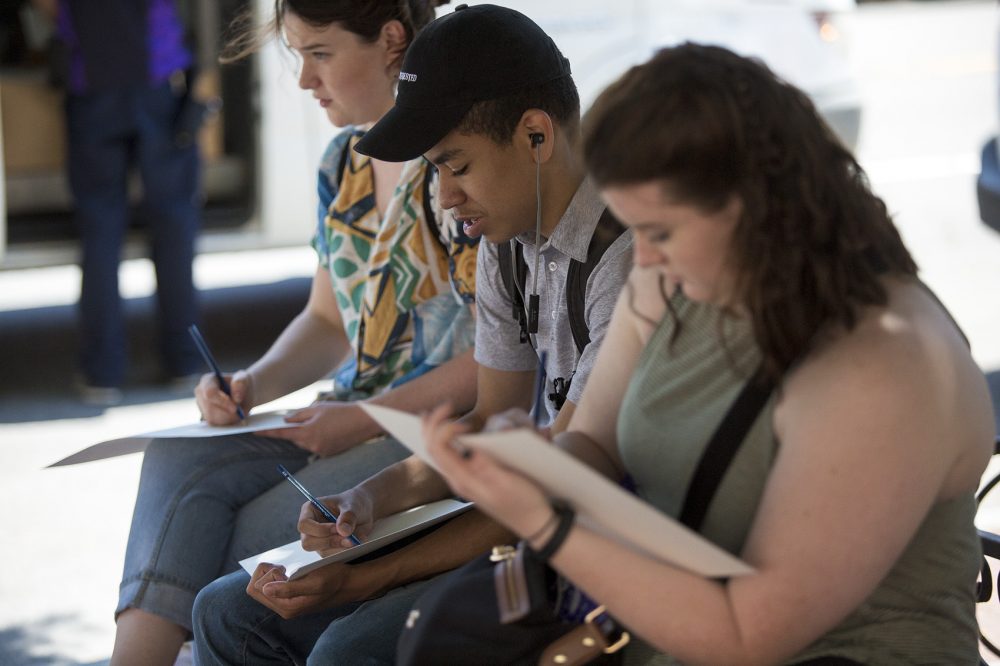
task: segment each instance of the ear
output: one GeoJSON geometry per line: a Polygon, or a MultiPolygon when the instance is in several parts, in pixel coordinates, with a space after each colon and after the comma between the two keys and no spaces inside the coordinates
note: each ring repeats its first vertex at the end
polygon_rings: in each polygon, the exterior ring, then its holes
{"type": "Polygon", "coordinates": [[[555,125],[548,113],[539,109],[529,109],[523,113],[520,121],[515,131],[514,142],[518,147],[525,146],[529,152],[532,162],[538,161],[545,164],[551,157],[555,148],[555,125]],[[541,134],[544,140],[537,145],[533,145],[532,134],[541,134]]]}
{"type": "Polygon", "coordinates": [[[386,65],[397,69],[401,67],[403,56],[408,46],[408,41],[405,28],[400,21],[394,19],[383,24],[380,32],[379,41],[383,47],[387,58],[386,65]]]}

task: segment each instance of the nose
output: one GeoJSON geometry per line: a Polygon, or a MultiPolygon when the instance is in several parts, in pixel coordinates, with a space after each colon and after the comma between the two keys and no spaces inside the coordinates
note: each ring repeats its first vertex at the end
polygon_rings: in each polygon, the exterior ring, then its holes
{"type": "Polygon", "coordinates": [[[439,169],[439,192],[438,196],[441,207],[447,211],[463,203],[466,199],[464,192],[458,185],[454,176],[452,176],[447,168],[439,169]]]}
{"type": "Polygon", "coordinates": [[[644,234],[636,233],[633,240],[634,256],[634,264],[641,267],[646,267],[665,263],[665,258],[662,252],[657,249],[654,245],[644,238],[644,234]]]}
{"type": "Polygon", "coordinates": [[[305,90],[312,90],[316,85],[316,78],[309,64],[307,59],[303,59],[301,66],[298,83],[299,87],[305,90]]]}

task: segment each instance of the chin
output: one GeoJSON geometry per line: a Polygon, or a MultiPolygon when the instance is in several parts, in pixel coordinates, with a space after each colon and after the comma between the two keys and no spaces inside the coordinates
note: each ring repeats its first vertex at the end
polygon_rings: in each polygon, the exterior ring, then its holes
{"type": "Polygon", "coordinates": [[[687,300],[699,303],[710,303],[714,300],[708,292],[701,288],[682,282],[680,285],[681,291],[687,300]]]}
{"type": "Polygon", "coordinates": [[[339,112],[340,111],[328,106],[325,111],[329,121],[336,127],[341,128],[356,124],[349,119],[342,116],[339,112]]]}

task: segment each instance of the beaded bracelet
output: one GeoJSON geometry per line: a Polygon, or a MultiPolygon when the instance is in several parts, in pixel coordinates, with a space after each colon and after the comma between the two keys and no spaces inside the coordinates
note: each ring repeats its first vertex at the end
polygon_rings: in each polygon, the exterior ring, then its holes
{"type": "Polygon", "coordinates": [[[561,500],[556,499],[550,502],[555,516],[558,517],[558,524],[553,534],[542,547],[536,550],[536,554],[541,561],[547,561],[553,557],[557,551],[563,544],[575,522],[575,511],[569,504],[561,500]]]}

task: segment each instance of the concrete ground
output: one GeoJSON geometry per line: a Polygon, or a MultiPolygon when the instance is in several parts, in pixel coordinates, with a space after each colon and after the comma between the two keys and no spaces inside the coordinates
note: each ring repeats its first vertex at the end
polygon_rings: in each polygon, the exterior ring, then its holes
{"type": "MultiPolygon", "coordinates": [[[[108,438],[189,422],[197,416],[192,400],[153,384],[156,370],[142,341],[149,339],[150,269],[141,260],[125,266],[125,283],[130,290],[135,374],[124,405],[103,411],[79,406],[71,396],[72,358],[71,307],[78,277],[73,267],[0,273],[0,446],[6,455],[0,480],[0,664],[13,666],[103,664],[110,654],[117,586],[141,459],[138,455],[48,471],[42,467],[84,446],[108,438]]],[[[859,159],[892,212],[929,285],[936,291],[964,328],[1000,406],[1000,236],[978,221],[974,187],[980,146],[998,130],[997,5],[987,0],[944,2],[896,2],[861,5],[848,35],[864,103],[859,159]]],[[[304,301],[306,280],[315,265],[308,249],[199,257],[198,278],[209,306],[204,331],[224,368],[236,368],[257,356],[304,301]],[[264,287],[233,283],[232,277],[251,275],[264,287]]],[[[1000,530],[1000,510],[988,506],[982,524],[1000,530]]],[[[306,390],[283,404],[303,405],[312,397],[306,390]]],[[[983,621],[1000,637],[1000,617],[983,621]]]]}

